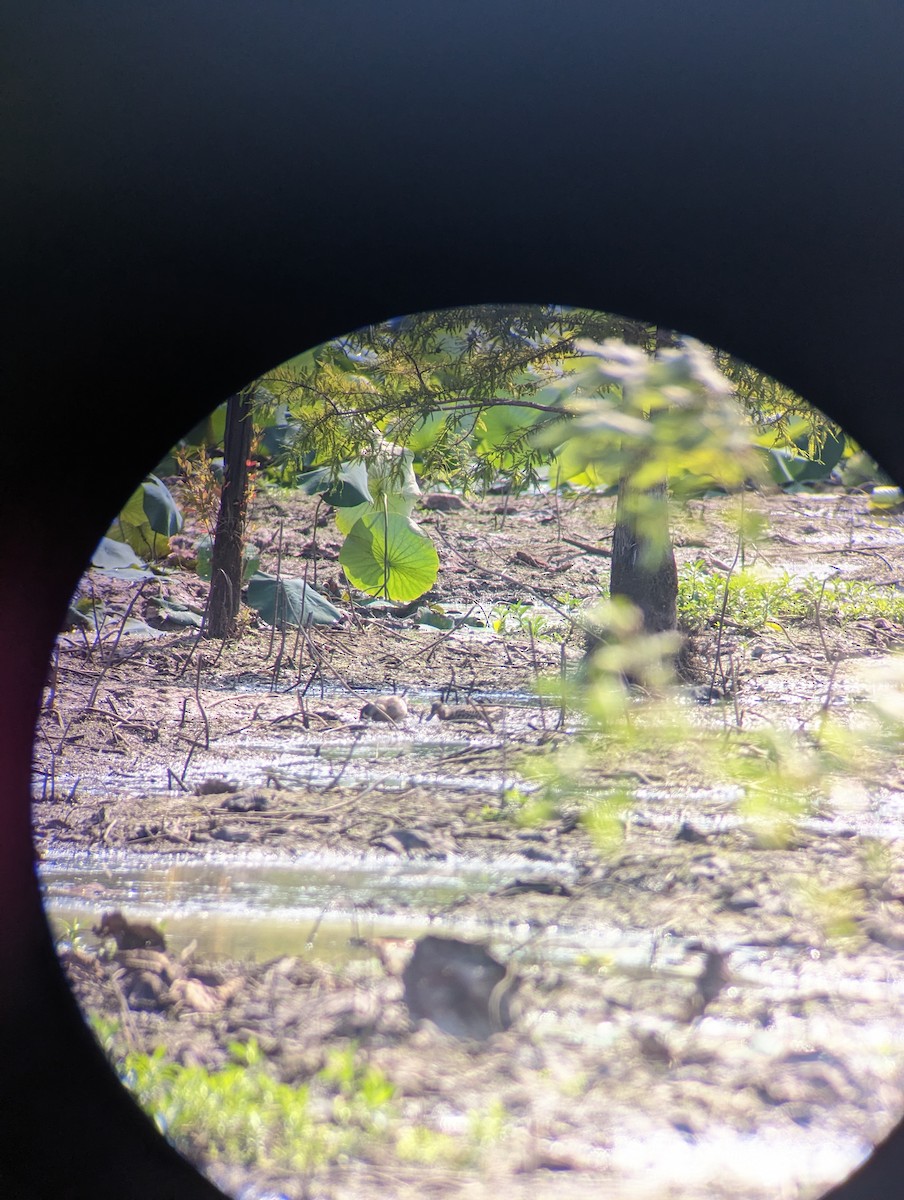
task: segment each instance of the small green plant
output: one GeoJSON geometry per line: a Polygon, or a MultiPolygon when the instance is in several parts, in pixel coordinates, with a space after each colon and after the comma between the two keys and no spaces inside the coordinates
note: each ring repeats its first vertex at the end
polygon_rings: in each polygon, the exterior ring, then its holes
{"type": "Polygon", "coordinates": [[[866,912],[866,898],[861,888],[854,886],[825,886],[814,880],[800,881],[797,890],[798,900],[804,911],[820,925],[826,938],[831,941],[842,941],[864,936],[859,925],[866,912]]]}
{"type": "Polygon", "coordinates": [[[352,1042],[348,1047],[331,1050],[325,1065],[318,1074],[318,1079],[336,1093],[333,1102],[333,1114],[338,1123],[345,1126],[357,1126],[369,1133],[385,1131],[393,1114],[392,1103],[396,1088],[380,1070],[372,1065],[359,1063],[357,1046],[352,1042]]]}
{"type": "Polygon", "coordinates": [[[479,1150],[491,1147],[501,1141],[507,1131],[510,1121],[508,1112],[500,1099],[494,1098],[485,1108],[470,1111],[468,1115],[468,1136],[475,1148],[479,1150]]]}
{"type": "Polygon", "coordinates": [[[396,1154],[401,1161],[427,1166],[438,1166],[454,1167],[466,1165],[469,1151],[452,1135],[431,1129],[422,1125],[416,1125],[403,1128],[397,1133],[395,1149],[396,1154]]]}
{"type": "Polygon", "coordinates": [[[500,1100],[464,1114],[465,1132],[458,1136],[402,1121],[395,1104],[396,1087],[379,1068],[363,1060],[355,1042],[329,1050],[325,1064],[305,1086],[293,1086],[276,1080],[257,1041],[230,1044],[230,1062],[215,1071],[169,1060],[161,1046],[152,1053],[114,1052],[113,1047],[122,1045],[119,1024],[96,1014],[91,1023],[100,1043],[118,1062],[119,1075],[161,1130],[184,1154],[202,1162],[223,1161],[314,1174],[319,1168],[363,1152],[376,1143],[392,1146],[401,1161],[466,1169],[477,1166],[485,1152],[505,1136],[510,1120],[500,1100]]]}
{"type": "MultiPolygon", "coordinates": [[[[161,1047],[151,1054],[127,1053],[120,1058],[119,1074],[162,1131],[185,1153],[211,1161],[221,1160],[308,1172],[360,1149],[369,1139],[385,1137],[396,1117],[393,1101],[395,1087],[378,1068],[360,1061],[356,1044],[331,1050],[324,1067],[305,1086],[292,1086],[276,1080],[257,1041],[230,1044],[231,1062],[213,1072],[197,1065],[186,1066],[167,1059],[161,1047]]],[[[94,1018],[95,1033],[109,1052],[116,1039],[117,1027],[101,1018],[94,1018]]]]}
{"type": "Polygon", "coordinates": [[[58,929],[55,941],[58,950],[67,945],[73,949],[79,949],[85,946],[85,935],[91,932],[90,925],[77,917],[72,920],[57,919],[55,923],[58,929]]]}
{"type": "Polygon", "coordinates": [[[120,1038],[122,1034],[122,1027],[120,1022],[108,1017],[101,1013],[95,1012],[89,1015],[89,1024],[100,1046],[108,1056],[113,1057],[120,1038]]]}
{"type": "Polygon", "coordinates": [[[568,635],[569,629],[563,624],[551,624],[549,614],[537,610],[536,606],[523,602],[515,602],[507,604],[497,605],[493,610],[490,624],[495,633],[503,637],[513,632],[526,635],[533,640],[561,641],[568,635]]]}
{"type": "Polygon", "coordinates": [[[162,1047],[149,1054],[129,1053],[119,1069],[124,1081],[164,1134],[185,1153],[213,1161],[222,1159],[243,1164],[259,1163],[307,1172],[338,1152],[335,1132],[316,1123],[311,1112],[309,1087],[295,1087],[276,1081],[270,1074],[255,1042],[233,1045],[229,1049],[234,1061],[214,1072],[197,1065],[185,1066],[168,1060],[162,1047]]]}
{"type": "Polygon", "coordinates": [[[175,447],[172,453],[175,467],[180,477],[178,488],[179,499],[183,512],[195,518],[211,537],[215,527],[221,492],[221,482],[206,445],[191,446],[184,444],[175,447]]]}
{"type": "Polygon", "coordinates": [[[486,1152],[501,1141],[508,1131],[510,1118],[502,1102],[496,1098],[484,1108],[469,1110],[466,1116],[466,1135],[457,1136],[422,1125],[407,1126],[399,1130],[396,1136],[395,1151],[400,1160],[428,1166],[444,1166],[451,1169],[478,1168],[486,1152]]]}
{"type": "Polygon", "coordinates": [[[743,569],[728,575],[710,571],[701,560],[681,568],[679,575],[678,611],[684,628],[697,629],[717,623],[721,616],[726,595],[725,616],[737,627],[750,632],[760,631],[771,624],[779,626],[786,622],[812,620],[818,611],[821,619],[841,623],[859,619],[883,617],[895,621],[904,621],[904,597],[863,581],[784,573],[774,578],[764,578],[751,569],[743,569]]]}

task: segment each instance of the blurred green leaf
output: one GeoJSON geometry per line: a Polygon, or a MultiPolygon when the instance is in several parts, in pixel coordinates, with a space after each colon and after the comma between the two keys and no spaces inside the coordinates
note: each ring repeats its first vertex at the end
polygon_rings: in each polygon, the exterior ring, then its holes
{"type": "Polygon", "coordinates": [[[411,519],[394,514],[373,513],[360,518],[349,532],[339,556],[339,561],[352,585],[371,595],[380,595],[395,601],[415,600],[430,589],[438,576],[439,561],[435,546],[411,519]]]}
{"type": "Polygon", "coordinates": [[[342,612],[302,580],[279,578],[260,572],[250,578],[247,589],[247,604],[258,611],[268,624],[278,627],[285,625],[297,626],[309,623],[316,624],[335,624],[343,619],[342,612]]]}

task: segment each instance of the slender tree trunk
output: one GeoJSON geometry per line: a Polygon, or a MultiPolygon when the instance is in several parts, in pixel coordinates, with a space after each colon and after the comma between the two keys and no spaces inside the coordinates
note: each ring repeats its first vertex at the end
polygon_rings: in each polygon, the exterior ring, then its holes
{"type": "Polygon", "coordinates": [[[624,477],[619,484],[615,525],[613,534],[610,596],[625,596],[642,611],[645,632],[656,633],[675,629],[677,625],[677,570],[670,534],[668,515],[667,485],[665,481],[646,491],[637,492],[624,477]]]}
{"type": "MultiPolygon", "coordinates": [[[[669,525],[667,480],[639,493],[624,476],[619,483],[612,553],[610,596],[622,595],[631,600],[642,612],[645,632],[657,633],[676,629],[678,579],[669,525]]],[[[654,338],[655,352],[676,343],[673,331],[656,327],[654,338]]]]}
{"type": "Polygon", "coordinates": [[[211,638],[229,638],[235,634],[241,594],[245,521],[246,517],[248,488],[248,464],[252,433],[252,396],[250,392],[241,392],[228,399],[224,446],[224,477],[211,561],[211,583],[204,634],[211,638]]]}

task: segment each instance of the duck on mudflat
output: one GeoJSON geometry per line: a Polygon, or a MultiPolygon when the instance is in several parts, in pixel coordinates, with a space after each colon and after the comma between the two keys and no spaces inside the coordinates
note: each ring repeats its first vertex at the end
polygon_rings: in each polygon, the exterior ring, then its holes
{"type": "Polygon", "coordinates": [[[135,923],[127,920],[120,910],[104,913],[99,923],[91,931],[100,938],[114,938],[118,951],[140,949],[152,949],[165,952],[166,946],[165,937],[157,927],[149,924],[135,923]]]}
{"type": "Polygon", "coordinates": [[[404,697],[393,694],[380,697],[375,701],[366,703],[360,710],[359,717],[377,721],[401,724],[409,715],[409,710],[404,697]]]}
{"type": "Polygon", "coordinates": [[[453,721],[479,723],[493,728],[493,719],[499,717],[500,709],[478,704],[456,705],[450,706],[441,701],[435,701],[432,705],[426,720],[436,717],[442,721],[453,721]]]}

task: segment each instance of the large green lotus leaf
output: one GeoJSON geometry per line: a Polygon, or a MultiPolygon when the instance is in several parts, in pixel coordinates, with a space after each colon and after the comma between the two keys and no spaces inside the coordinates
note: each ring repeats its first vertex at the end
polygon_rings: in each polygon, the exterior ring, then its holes
{"type": "Polygon", "coordinates": [[[795,453],[792,449],[782,446],[761,447],[759,452],[765,456],[767,468],[774,482],[783,487],[794,484],[824,481],[842,459],[846,445],[846,435],[831,433],[825,440],[818,459],[795,453]]]}
{"type": "Polygon", "coordinates": [[[324,502],[332,507],[343,508],[360,505],[372,501],[368,485],[368,474],[365,464],[359,460],[353,462],[343,463],[335,474],[330,467],[317,468],[298,477],[297,486],[309,495],[321,494],[324,502]]]}
{"type": "Polygon", "coordinates": [[[122,541],[146,559],[155,560],[164,558],[169,554],[170,546],[169,539],[164,535],[155,533],[146,522],[139,524],[132,524],[124,515],[120,515],[109,529],[107,535],[110,539],[122,541]]]}
{"type": "Polygon", "coordinates": [[[813,459],[797,454],[783,447],[774,447],[765,452],[767,468],[774,482],[781,486],[811,482],[819,482],[827,479],[838,460],[828,462],[813,459]]]}
{"type": "Polygon", "coordinates": [[[430,589],[439,574],[439,559],[432,542],[411,519],[401,515],[380,512],[362,516],[350,530],[340,553],[339,560],[351,585],[371,595],[382,595],[389,599],[402,602],[416,599],[430,589]]]}
{"type": "MultiPolygon", "coordinates": [[[[382,516],[383,510],[382,500],[379,504],[367,503],[345,508],[337,508],[335,515],[336,526],[342,534],[348,535],[352,529],[362,518],[373,515],[382,516]]],[[[386,510],[390,516],[409,518],[414,505],[414,499],[401,492],[387,494],[385,498],[386,510]]]]}
{"type": "Polygon", "coordinates": [[[620,457],[616,451],[611,457],[611,461],[597,454],[578,437],[564,442],[556,451],[549,466],[549,480],[555,487],[567,482],[575,486],[596,488],[609,486],[617,482],[619,475],[620,457]]]}
{"type": "Polygon", "coordinates": [[[283,625],[334,624],[342,620],[342,613],[328,601],[302,580],[278,578],[260,571],[249,580],[246,595],[248,605],[257,610],[268,624],[279,627],[283,625]]]}
{"type": "Polygon", "coordinates": [[[190,430],[181,440],[181,444],[188,447],[213,447],[222,446],[225,432],[227,404],[224,402],[190,430]]]}
{"type": "Polygon", "coordinates": [[[151,529],[156,533],[169,537],[181,530],[183,523],[182,515],[170,491],[160,479],[150,474],[139,490],[142,495],[143,510],[151,529]]]}
{"type": "Polygon", "coordinates": [[[156,476],[149,476],[131,496],[108,531],[107,537],[126,543],[138,554],[148,559],[164,558],[169,552],[169,535],[179,531],[182,525],[182,517],[168,489],[156,476]]]}
{"type": "Polygon", "coordinates": [[[192,628],[201,628],[203,624],[203,610],[175,601],[171,601],[163,597],[155,597],[149,601],[146,619],[148,625],[154,629],[165,630],[192,628]]]}
{"type": "Polygon", "coordinates": [[[420,494],[420,490],[413,467],[413,453],[384,440],[380,449],[367,465],[367,483],[371,502],[367,504],[356,504],[352,507],[337,507],[336,522],[340,532],[347,535],[360,518],[373,514],[387,512],[404,517],[409,517],[420,494]]]}
{"type": "Polygon", "coordinates": [[[392,437],[396,435],[404,436],[406,446],[414,455],[418,455],[435,444],[449,426],[462,426],[461,422],[450,414],[438,412],[429,412],[418,418],[409,428],[405,428],[401,421],[391,422],[387,429],[387,436],[392,437]]]}
{"type": "Polygon", "coordinates": [[[154,578],[154,575],[129,545],[122,541],[103,537],[92,555],[91,567],[104,574],[132,580],[154,578]]]}
{"type": "MultiPolygon", "coordinates": [[[[198,541],[196,548],[196,571],[200,578],[209,581],[212,575],[212,569],[213,537],[206,535],[198,541]]],[[[257,573],[260,561],[260,556],[256,547],[250,543],[245,543],[242,552],[243,569],[242,574],[243,581],[246,582],[257,573]]]]}

